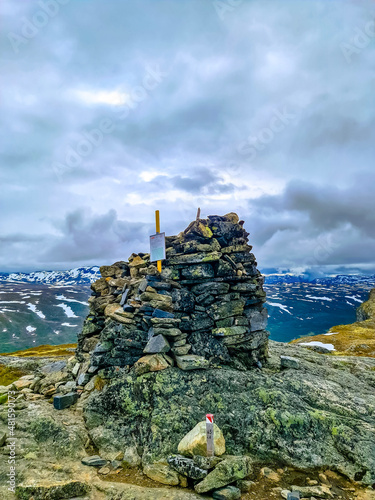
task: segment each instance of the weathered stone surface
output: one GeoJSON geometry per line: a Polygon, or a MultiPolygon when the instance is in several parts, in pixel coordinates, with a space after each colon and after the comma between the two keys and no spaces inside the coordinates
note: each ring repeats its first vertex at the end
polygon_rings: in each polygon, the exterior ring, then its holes
{"type": "Polygon", "coordinates": [[[281,366],[284,368],[288,368],[299,369],[300,365],[298,359],[288,356],[280,356],[281,366]]]}
{"type": "Polygon", "coordinates": [[[51,499],[66,499],[76,497],[81,497],[90,491],[89,485],[84,483],[85,482],[71,480],[73,481],[58,482],[60,481],[43,482],[36,485],[20,485],[16,486],[16,498],[23,500],[34,498],[34,500],[51,499]]]}
{"type": "Polygon", "coordinates": [[[247,332],[248,330],[246,327],[242,326],[233,326],[229,327],[226,327],[216,328],[212,330],[212,334],[215,336],[220,337],[233,336],[237,335],[241,335],[247,332]]]}
{"type": "Polygon", "coordinates": [[[77,402],[78,398],[78,394],[75,392],[70,392],[70,393],[62,395],[55,395],[53,398],[53,404],[55,409],[58,410],[62,410],[71,406],[77,402]]]}
{"type": "MultiPolygon", "coordinates": [[[[180,442],[178,445],[178,451],[181,455],[185,455],[191,457],[195,455],[207,456],[207,447],[206,426],[206,422],[199,422],[180,442]]],[[[215,455],[219,456],[225,454],[225,440],[222,432],[218,426],[214,423],[214,441],[215,455]]]]}
{"type": "Polygon", "coordinates": [[[108,461],[102,458],[98,455],[91,455],[93,456],[86,457],[81,460],[81,461],[83,465],[92,466],[102,466],[106,464],[107,462],[108,461]]]}
{"type": "Polygon", "coordinates": [[[215,500],[237,500],[241,498],[241,492],[239,488],[232,486],[227,486],[225,487],[220,489],[213,492],[212,498],[215,500]]]}
{"type": "Polygon", "coordinates": [[[207,278],[211,278],[215,276],[214,270],[211,264],[197,264],[189,265],[189,267],[184,268],[181,270],[181,274],[184,279],[192,279],[207,278]]]}
{"type": "Polygon", "coordinates": [[[375,381],[375,360],[371,358],[324,356],[294,345],[270,342],[269,361],[262,370],[240,371],[229,368],[224,370],[184,371],[174,368],[144,375],[138,378],[130,373],[121,379],[115,380],[100,394],[94,394],[85,412],[89,429],[106,429],[110,436],[109,441],[118,443],[119,451],[133,444],[131,434],[137,436],[138,444],[153,461],[176,452],[176,445],[196,424],[196,416],[212,412],[225,437],[227,452],[231,454],[248,454],[258,460],[270,463],[274,461],[301,468],[332,468],[352,478],[359,477],[366,484],[375,484],[375,398],[373,388],[375,381]],[[300,362],[300,370],[285,370],[280,367],[280,355],[295,357],[300,362]],[[117,417],[108,429],[108,410],[117,417]],[[139,414],[144,415],[140,422],[139,414]]]}
{"type": "Polygon", "coordinates": [[[195,491],[198,493],[205,493],[220,488],[240,479],[247,477],[251,471],[251,462],[249,458],[245,456],[234,456],[224,460],[217,465],[214,470],[209,473],[205,479],[199,483],[195,485],[195,491]]]}
{"type": "Polygon", "coordinates": [[[203,369],[207,369],[209,366],[209,361],[204,358],[205,357],[194,355],[184,355],[182,356],[176,356],[176,362],[178,367],[182,370],[186,371],[203,369]]]}
{"type": "Polygon", "coordinates": [[[179,480],[178,473],[174,470],[167,464],[161,463],[154,463],[152,464],[147,464],[143,469],[144,474],[153,480],[159,482],[163,484],[170,485],[174,486],[179,484],[179,480]]]}
{"type": "Polygon", "coordinates": [[[148,342],[143,352],[146,354],[161,353],[165,353],[169,351],[170,349],[170,345],[167,339],[162,335],[156,335],[151,338],[148,342]]]}
{"type": "Polygon", "coordinates": [[[148,355],[144,356],[137,361],[134,365],[135,372],[138,376],[149,372],[153,372],[157,371],[164,370],[170,367],[170,365],[166,359],[162,354],[154,354],[152,355],[148,355]]]}
{"type": "Polygon", "coordinates": [[[167,264],[170,265],[193,264],[209,262],[215,261],[219,260],[222,254],[219,252],[213,251],[215,252],[210,252],[192,253],[180,255],[173,256],[169,258],[167,264]]]}
{"type": "Polygon", "coordinates": [[[334,498],[334,496],[331,492],[328,486],[324,485],[319,485],[317,486],[304,486],[306,487],[298,486],[292,486],[292,492],[298,492],[300,493],[302,497],[310,497],[312,496],[320,498],[334,498]]]}
{"type": "Polygon", "coordinates": [[[191,349],[191,345],[185,343],[184,345],[180,346],[174,346],[172,349],[173,354],[177,357],[178,356],[182,357],[187,355],[191,349]]]}
{"type": "Polygon", "coordinates": [[[243,299],[238,300],[225,302],[220,302],[212,304],[207,310],[207,312],[212,319],[216,320],[223,319],[228,317],[242,314],[245,302],[243,299]]]}
{"type": "Polygon", "coordinates": [[[193,459],[187,458],[181,455],[172,455],[168,457],[167,461],[171,468],[177,471],[178,473],[190,478],[198,480],[198,479],[202,479],[207,476],[208,471],[199,467],[195,464],[193,459]]]}

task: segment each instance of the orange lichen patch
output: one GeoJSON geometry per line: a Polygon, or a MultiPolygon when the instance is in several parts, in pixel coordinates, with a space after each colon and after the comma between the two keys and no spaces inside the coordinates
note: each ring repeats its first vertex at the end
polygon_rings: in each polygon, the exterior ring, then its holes
{"type": "Polygon", "coordinates": [[[333,355],[350,355],[371,357],[375,357],[375,322],[372,318],[368,320],[351,324],[332,327],[329,331],[332,335],[319,335],[300,338],[292,341],[292,343],[302,343],[314,341],[319,341],[325,344],[333,344],[335,351],[331,351],[333,355]]]}
{"type": "Polygon", "coordinates": [[[94,385],[96,390],[102,391],[105,386],[107,382],[104,380],[98,377],[95,382],[94,385]]]}
{"type": "Polygon", "coordinates": [[[67,356],[71,356],[74,354],[74,350],[77,346],[77,344],[63,344],[54,346],[52,345],[42,345],[24,350],[17,351],[10,353],[6,353],[0,354],[2,356],[32,357],[44,357],[67,356]]]}

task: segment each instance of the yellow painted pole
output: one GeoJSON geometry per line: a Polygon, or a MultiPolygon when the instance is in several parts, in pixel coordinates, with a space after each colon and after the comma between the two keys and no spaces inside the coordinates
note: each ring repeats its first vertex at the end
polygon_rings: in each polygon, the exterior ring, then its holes
{"type": "MultiPolygon", "coordinates": [[[[160,233],[160,217],[159,210],[157,210],[155,211],[156,227],[156,233],[160,233]]],[[[158,272],[161,272],[162,270],[162,263],[161,261],[157,261],[157,268],[158,272]]]]}

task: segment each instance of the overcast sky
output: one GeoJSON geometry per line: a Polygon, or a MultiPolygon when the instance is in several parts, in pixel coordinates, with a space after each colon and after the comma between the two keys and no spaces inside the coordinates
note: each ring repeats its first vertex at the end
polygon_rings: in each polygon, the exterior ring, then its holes
{"type": "Polygon", "coordinates": [[[148,251],[148,235],[154,232],[154,209],[160,209],[162,230],[174,235],[186,227],[201,206],[202,216],[236,211],[245,222],[260,269],[279,268],[314,272],[375,272],[374,66],[375,60],[375,2],[336,0],[225,0],[221,1],[199,0],[3,0],[1,4],[1,112],[0,271],[66,269],[83,265],[102,265],[125,259],[134,251],[148,251]]]}

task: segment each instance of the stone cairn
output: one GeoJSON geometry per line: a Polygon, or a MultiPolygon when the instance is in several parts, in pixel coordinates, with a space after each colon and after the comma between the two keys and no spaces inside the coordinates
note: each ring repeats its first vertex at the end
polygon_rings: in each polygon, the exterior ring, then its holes
{"type": "Polygon", "coordinates": [[[77,355],[84,359],[90,353],[87,375],[103,369],[108,371],[118,367],[134,367],[138,374],[163,369],[175,364],[182,370],[198,369],[226,365],[243,369],[261,365],[267,354],[268,333],[265,329],[267,321],[267,310],[263,307],[266,297],[263,287],[263,277],[257,269],[257,264],[248,241],[248,235],[237,215],[232,213],[223,216],[212,216],[194,221],[179,235],[166,237],[166,256],[161,274],[157,271],[156,263],[150,263],[150,254],[140,253],[131,255],[128,262],[121,261],[109,266],[102,266],[100,270],[102,277],[92,284],[92,295],[89,299],[90,310],[78,339],[77,355]]]}

